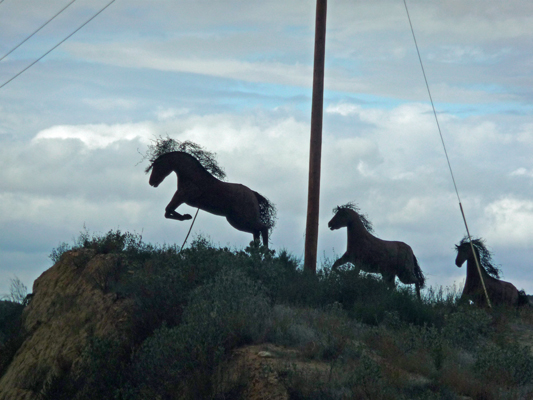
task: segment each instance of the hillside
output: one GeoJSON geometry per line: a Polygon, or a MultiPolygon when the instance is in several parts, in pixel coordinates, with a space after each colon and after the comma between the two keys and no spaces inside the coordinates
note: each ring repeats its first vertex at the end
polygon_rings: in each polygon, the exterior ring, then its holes
{"type": "Polygon", "coordinates": [[[285,252],[276,253],[253,245],[243,250],[216,248],[200,236],[181,254],[176,247],[145,244],[138,235],[111,231],[104,235],[82,234],[73,246],[64,244],[51,253],[55,264],[35,281],[31,300],[27,306],[0,302],[0,400],[87,399],[489,399],[527,399],[533,397],[533,313],[530,308],[485,310],[459,303],[457,289],[427,289],[422,302],[406,287],[391,292],[374,276],[360,276],[347,268],[333,274],[326,263],[318,276],[309,276],[300,270],[298,261],[285,252]]]}

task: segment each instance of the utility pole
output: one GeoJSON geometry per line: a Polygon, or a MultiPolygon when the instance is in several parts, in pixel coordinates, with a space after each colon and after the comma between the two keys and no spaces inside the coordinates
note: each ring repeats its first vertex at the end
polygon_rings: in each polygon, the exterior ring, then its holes
{"type": "Polygon", "coordinates": [[[317,0],[315,32],[313,86],[310,141],[309,181],[308,192],[308,201],[305,246],[304,270],[316,274],[319,215],[320,185],[321,156],[322,138],[323,104],[324,80],[325,48],[326,26],[327,0],[317,0]]]}

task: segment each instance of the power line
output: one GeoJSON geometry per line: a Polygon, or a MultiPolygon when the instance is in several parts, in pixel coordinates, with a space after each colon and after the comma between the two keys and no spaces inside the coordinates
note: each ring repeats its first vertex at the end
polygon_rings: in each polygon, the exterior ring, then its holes
{"type": "MultiPolygon", "coordinates": [[[[10,50],[10,51],[0,58],[0,62],[1,61],[14,51],[33,36],[49,23],[59,15],[67,8],[73,3],[77,0],[73,0],[42,25],[36,30],[32,33],[16,46],[10,50]]],[[[0,3],[4,1],[5,0],[1,0],[0,3]]]]}
{"type": "Polygon", "coordinates": [[[109,1],[110,2],[94,15],[79,27],[65,38],[29,65],[1,85],[0,86],[0,90],[9,83],[15,79],[34,65],[54,50],[67,40],[95,18],[107,8],[116,0],[109,1]]]}

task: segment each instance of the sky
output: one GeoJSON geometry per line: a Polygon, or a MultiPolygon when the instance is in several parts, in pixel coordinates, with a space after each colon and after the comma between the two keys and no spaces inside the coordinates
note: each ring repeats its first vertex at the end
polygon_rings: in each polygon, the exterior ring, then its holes
{"type": "MultiPolygon", "coordinates": [[[[182,245],[191,223],[164,219],[164,209],[176,189],[176,175],[169,176],[156,190],[149,186],[142,155],[151,141],[160,136],[192,141],[215,153],[230,182],[241,183],[268,197],[278,208],[278,220],[269,245],[278,251],[285,249],[303,261],[307,194],[315,12],[316,2],[308,0],[258,1],[218,0],[118,0],[34,66],[0,89],[0,294],[9,292],[10,279],[17,277],[31,289],[34,280],[53,264],[48,255],[64,241],[71,245],[80,232],[104,233],[114,229],[140,234],[146,243],[182,245]]],[[[402,0],[330,0],[328,4],[319,238],[318,245],[319,264],[342,255],[346,249],[346,230],[331,231],[326,227],[335,206],[354,201],[374,224],[375,235],[386,240],[400,240],[411,245],[430,286],[461,286],[467,271],[455,267],[455,247],[466,231],[402,0]]],[[[472,236],[484,238],[506,280],[533,294],[533,2],[518,0],[406,0],[458,191],[472,236]]],[[[77,0],[44,28],[0,62],[0,86],[51,49],[108,4],[109,0],[77,0]]],[[[0,3],[0,58],[71,2],[67,0],[5,0],[0,3]]],[[[233,229],[224,218],[200,211],[191,235],[207,236],[214,244],[239,249],[250,243],[251,235],[233,229]]],[[[177,212],[193,214],[196,210],[183,204],[177,212]]]]}

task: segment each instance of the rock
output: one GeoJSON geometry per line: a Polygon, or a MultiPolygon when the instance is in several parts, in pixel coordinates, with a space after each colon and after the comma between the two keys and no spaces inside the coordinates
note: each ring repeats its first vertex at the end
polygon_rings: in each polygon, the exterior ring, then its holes
{"type": "MultiPolygon", "coordinates": [[[[236,382],[243,381],[245,387],[241,398],[249,400],[288,400],[289,396],[286,389],[278,377],[278,368],[277,363],[273,363],[274,359],[271,351],[267,350],[260,350],[261,346],[245,346],[234,351],[231,358],[225,367],[225,377],[222,384],[224,386],[234,386],[236,382]]],[[[276,346],[269,345],[274,349],[276,346]]]]}
{"type": "Polygon", "coordinates": [[[127,344],[133,339],[129,336],[128,324],[133,306],[131,301],[126,299],[118,299],[116,295],[105,292],[108,275],[116,269],[119,262],[119,256],[115,254],[95,254],[94,250],[83,249],[65,253],[55,265],[43,273],[34,283],[32,300],[24,311],[22,316],[25,339],[0,381],[0,400],[39,400],[47,386],[52,382],[76,375],[81,355],[87,344],[87,339],[94,336],[114,339],[127,344]]]}

